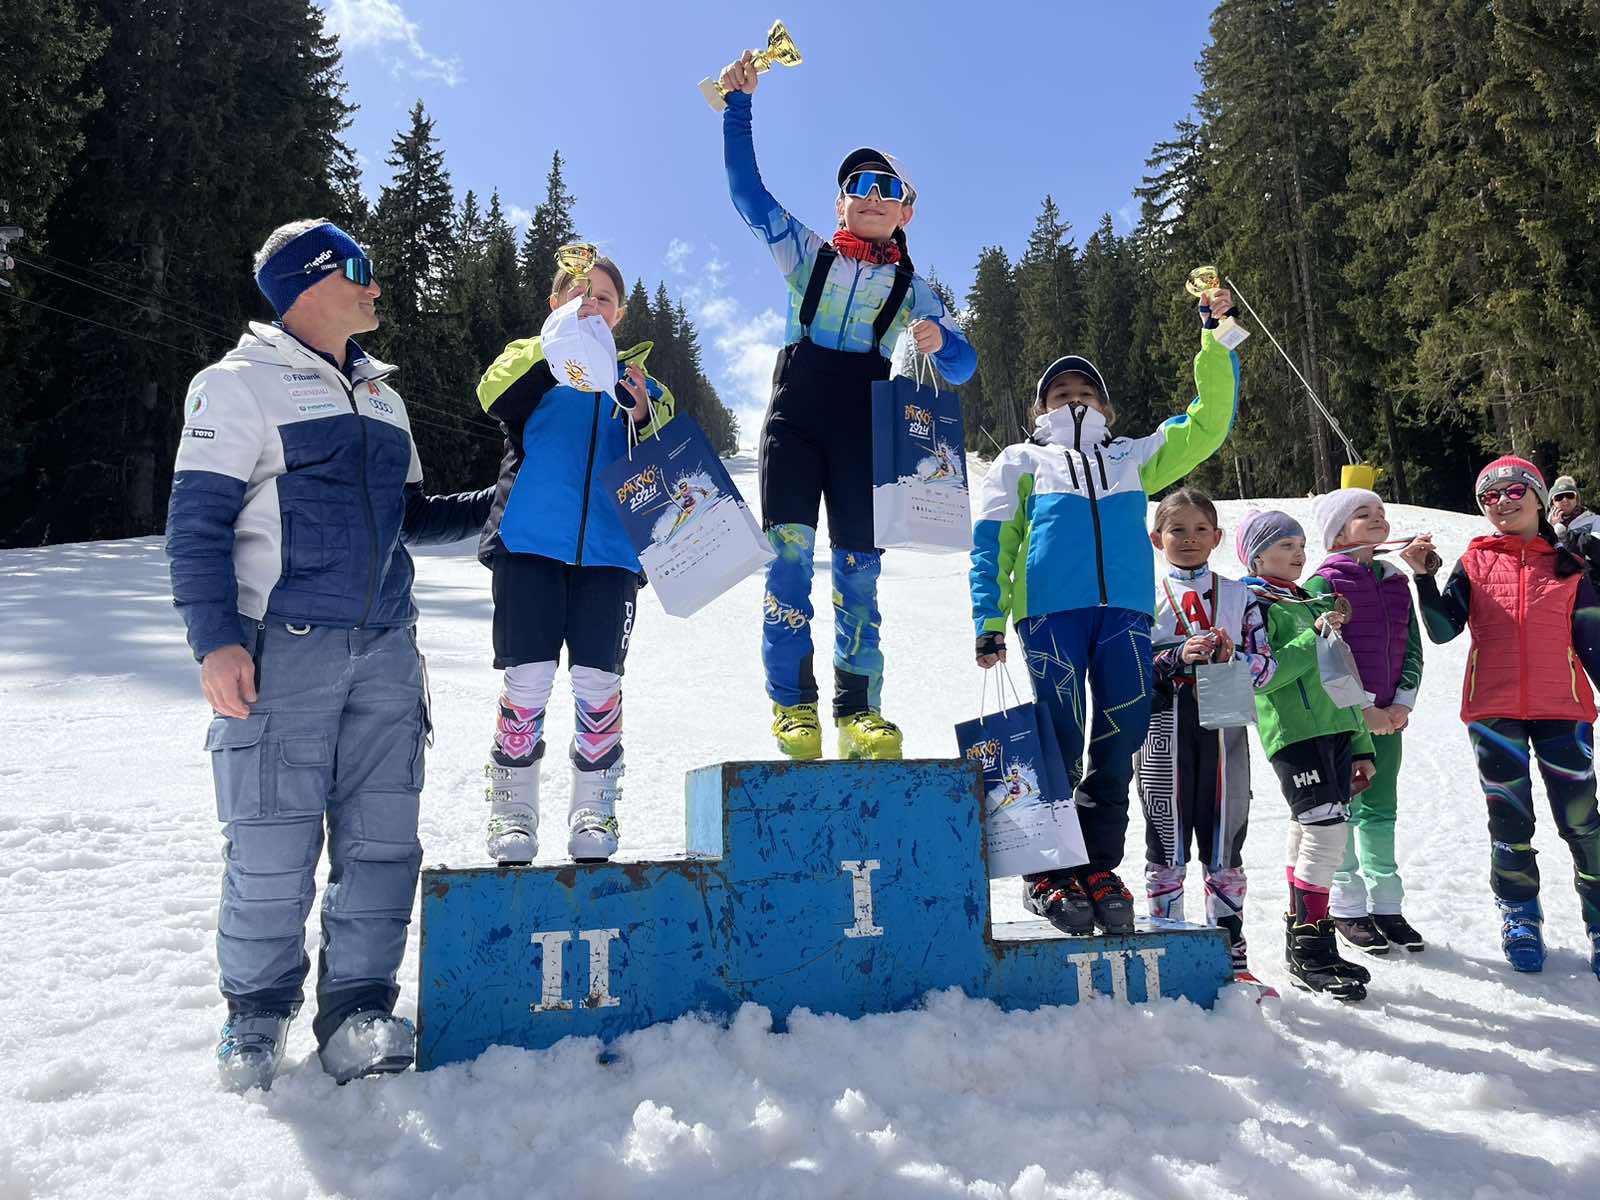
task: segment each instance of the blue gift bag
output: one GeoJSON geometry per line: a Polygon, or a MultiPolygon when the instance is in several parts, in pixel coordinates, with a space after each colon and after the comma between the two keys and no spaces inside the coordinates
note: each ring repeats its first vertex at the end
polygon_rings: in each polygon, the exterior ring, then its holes
{"type": "Polygon", "coordinates": [[[878,547],[967,552],[973,547],[963,425],[959,397],[908,375],[872,384],[874,544],[878,547]]]}
{"type": "Polygon", "coordinates": [[[691,416],[677,415],[653,438],[634,447],[628,455],[603,469],[600,476],[665,611],[676,616],[688,616],[773,559],[774,551],[699,424],[691,416]]]}
{"type": "Polygon", "coordinates": [[[1071,782],[1047,714],[1039,704],[1019,701],[1013,707],[955,725],[959,751],[966,759],[978,762],[983,770],[985,846],[989,877],[996,878],[1060,869],[1085,864],[1088,859],[1073,800],[1071,782]]]}

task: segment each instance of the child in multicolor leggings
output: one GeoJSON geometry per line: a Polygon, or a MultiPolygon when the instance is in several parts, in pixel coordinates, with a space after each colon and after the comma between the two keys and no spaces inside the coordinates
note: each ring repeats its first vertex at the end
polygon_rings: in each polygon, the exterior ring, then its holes
{"type": "MultiPolygon", "coordinates": [[[[632,438],[651,437],[673,416],[673,396],[643,370],[651,343],[642,343],[618,355],[615,387],[598,390],[575,386],[570,364],[557,379],[540,336],[512,342],[485,374],[477,388],[481,405],[506,431],[505,459],[478,556],[494,571],[494,666],[504,671],[486,792],[491,807],[486,837],[489,856],[503,865],[526,865],[535,857],[545,714],[562,650],[566,651],[576,709],[568,852],[575,861],[602,861],[616,853],[619,833],[616,808],[623,768],[621,675],[636,616],[641,564],[596,474],[625,454],[632,438]]],[[[549,303],[552,312],[583,297],[576,315],[608,356],[614,351],[609,332],[624,317],[622,274],[611,260],[601,257],[586,281],[575,281],[564,268],[554,276],[549,303]]]]}
{"type": "Polygon", "coordinates": [[[1597,711],[1590,679],[1600,679],[1600,603],[1589,575],[1600,565],[1600,543],[1584,532],[1563,548],[1547,520],[1548,497],[1541,472],[1527,460],[1506,456],[1489,463],[1476,479],[1477,502],[1496,532],[1472,540],[1441,592],[1432,577],[1439,564],[1429,536],[1418,538],[1401,553],[1413,570],[1426,631],[1433,642],[1446,642],[1470,628],[1472,645],[1463,686],[1461,715],[1473,747],[1488,808],[1491,885],[1502,920],[1502,949],[1513,970],[1537,972],[1545,962],[1539,873],[1533,846],[1532,764],[1537,761],[1554,818],[1574,860],[1575,884],[1591,949],[1590,965],[1600,977],[1600,827],[1593,757],[1593,726],[1597,711]]]}
{"type": "Polygon", "coordinates": [[[1184,920],[1185,875],[1192,848],[1203,868],[1206,920],[1227,932],[1235,974],[1249,979],[1243,912],[1247,884],[1242,855],[1252,797],[1247,725],[1219,729],[1202,726],[1195,677],[1197,664],[1244,660],[1256,687],[1266,686],[1277,666],[1267,643],[1265,608],[1242,583],[1213,573],[1207,562],[1223,537],[1214,503],[1198,489],[1179,488],[1159,502],[1149,538],[1167,562],[1157,586],[1155,623],[1152,629],[1154,696],[1149,732],[1134,762],[1146,826],[1146,892],[1151,919],[1171,922],[1184,920]]]}

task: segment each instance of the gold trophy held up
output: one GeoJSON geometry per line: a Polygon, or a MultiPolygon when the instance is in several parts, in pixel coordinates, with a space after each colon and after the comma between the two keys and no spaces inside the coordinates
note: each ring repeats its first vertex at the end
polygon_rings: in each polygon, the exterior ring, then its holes
{"type": "Polygon", "coordinates": [[[585,242],[576,242],[564,245],[558,249],[555,256],[558,269],[567,273],[571,281],[571,286],[583,287],[587,292],[589,276],[593,270],[598,256],[598,248],[594,244],[585,242]]]}
{"type": "MultiPolygon", "coordinates": [[[[1249,332],[1237,324],[1233,318],[1234,309],[1223,314],[1212,314],[1206,327],[1214,328],[1217,341],[1226,348],[1232,350],[1249,337],[1249,332]]],[[[1190,296],[1202,299],[1221,286],[1220,272],[1215,265],[1204,265],[1191,270],[1184,288],[1190,296]]]]}
{"type": "MultiPolygon", "coordinates": [[[[773,65],[796,66],[803,62],[803,58],[781,19],[773,23],[767,37],[767,47],[762,50],[752,51],[754,68],[759,72],[767,72],[773,65]]],[[[700,82],[699,89],[714,112],[722,112],[726,106],[726,94],[715,77],[707,77],[700,82]]]]}

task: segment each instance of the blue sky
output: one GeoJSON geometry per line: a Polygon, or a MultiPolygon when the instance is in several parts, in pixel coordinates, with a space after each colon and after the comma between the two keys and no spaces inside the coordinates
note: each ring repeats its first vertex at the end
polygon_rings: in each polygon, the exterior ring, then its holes
{"type": "Polygon", "coordinates": [[[1130,0],[1117,4],[934,0],[923,5],[781,1],[771,7],[721,0],[669,3],[469,0],[325,0],[330,29],[340,37],[350,98],[360,106],[349,140],[365,160],[367,190],[375,195],[389,175],[382,158],[419,97],[436,123],[456,192],[499,190],[509,211],[524,215],[540,201],[552,150],[562,150],[580,229],[652,289],[659,278],[684,297],[701,330],[706,366],[725,401],[740,410],[748,442],[764,405],[781,332],[782,284],[763,246],[743,226],[726,195],[719,122],[695,87],[743,48],[760,46],[773,18],[784,17],[807,61],[766,74],[756,97],[757,151],[768,187],[792,211],[819,230],[830,227],[836,163],[853,146],[874,143],[902,158],[922,200],[908,235],[919,269],[934,268],[964,299],[978,251],[992,243],[1020,253],[1045,193],[1053,195],[1083,241],[1105,211],[1124,232],[1136,212],[1131,197],[1149,150],[1190,109],[1212,4],[1199,0],[1130,0]]]}

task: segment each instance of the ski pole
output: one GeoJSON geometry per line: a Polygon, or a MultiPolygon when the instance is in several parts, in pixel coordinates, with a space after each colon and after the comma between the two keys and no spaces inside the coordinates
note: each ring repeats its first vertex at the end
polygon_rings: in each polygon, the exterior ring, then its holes
{"type": "Polygon", "coordinates": [[[1243,304],[1305,388],[1319,411],[1344,445],[1352,464],[1363,464],[1364,460],[1338,422],[1325,405],[1297,366],[1231,278],[1224,277],[1228,287],[1243,304]]]}

